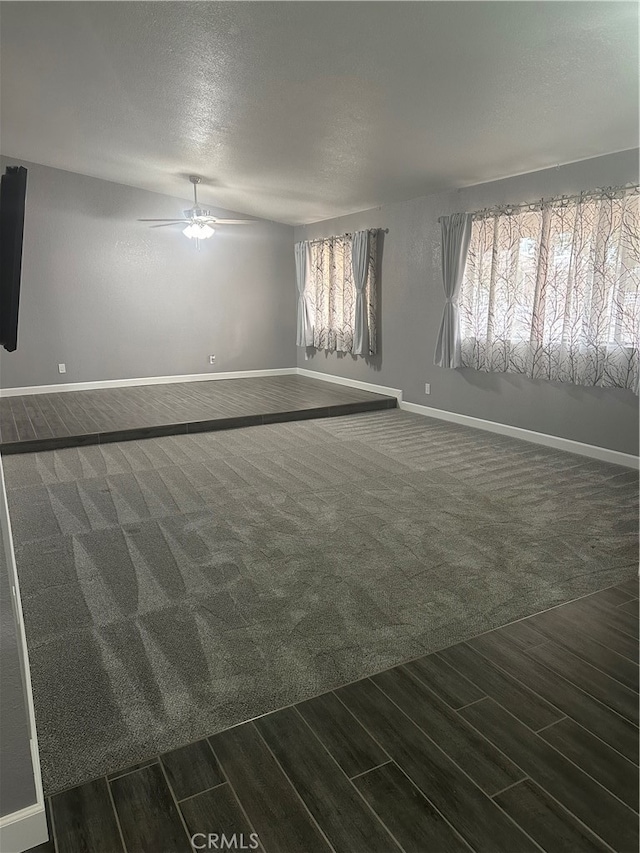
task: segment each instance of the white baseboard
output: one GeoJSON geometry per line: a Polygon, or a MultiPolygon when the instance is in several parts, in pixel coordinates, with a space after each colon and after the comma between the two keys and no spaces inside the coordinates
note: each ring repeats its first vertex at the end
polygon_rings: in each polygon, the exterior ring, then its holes
{"type": "Polygon", "coordinates": [[[303,376],[310,378],[317,379],[340,385],[348,386],[373,393],[396,397],[399,403],[402,401],[402,390],[400,389],[378,385],[371,383],[323,373],[302,368],[297,368],[297,374],[303,376]]]}
{"type": "Polygon", "coordinates": [[[5,853],[20,853],[42,843],[47,840],[47,825],[45,811],[31,680],[29,658],[22,607],[19,582],[16,565],[11,523],[8,506],[2,461],[0,456],[0,522],[2,545],[4,549],[4,561],[8,575],[11,592],[22,675],[27,719],[29,729],[31,768],[36,797],[36,803],[18,811],[0,818],[0,852],[5,853]]]}
{"type": "Polygon", "coordinates": [[[44,803],[33,805],[14,813],[0,818],[0,852],[5,853],[22,853],[47,841],[48,835],[46,816],[44,803]]]}
{"type": "Polygon", "coordinates": [[[640,469],[640,458],[637,456],[552,435],[537,432],[522,428],[412,403],[400,401],[400,409],[421,415],[476,428],[538,444],[560,450],[635,469],[640,469]]]}
{"type": "Polygon", "coordinates": [[[640,458],[637,456],[548,434],[439,409],[403,401],[403,390],[299,368],[297,374],[377,393],[397,397],[399,409],[411,412],[523,440],[560,450],[635,469],[640,469],[640,458]]]}
{"type": "Polygon", "coordinates": [[[73,383],[0,389],[0,397],[17,396],[145,385],[263,377],[285,375],[298,375],[397,398],[400,409],[415,413],[504,435],[572,453],[636,469],[640,469],[640,458],[633,455],[548,434],[439,409],[403,401],[403,390],[298,367],[291,367],[199,374],[164,376],[73,383]]]}
{"type": "Polygon", "coordinates": [[[6,397],[39,394],[47,394],[71,391],[91,390],[145,385],[178,383],[217,380],[252,378],[296,374],[297,368],[277,368],[275,369],[265,369],[197,374],[163,376],[70,383],[65,383],[37,386],[29,386],[0,389],[0,397],[6,397]]]}

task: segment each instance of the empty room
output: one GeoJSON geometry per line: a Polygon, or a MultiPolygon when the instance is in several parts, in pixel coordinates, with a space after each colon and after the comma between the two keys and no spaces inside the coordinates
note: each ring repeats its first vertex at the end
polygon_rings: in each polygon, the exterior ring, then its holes
{"type": "Polygon", "coordinates": [[[0,2],[0,853],[187,853],[200,850],[290,853],[633,853],[638,850],[638,512],[640,348],[639,4],[603,1],[237,2],[0,2]]]}

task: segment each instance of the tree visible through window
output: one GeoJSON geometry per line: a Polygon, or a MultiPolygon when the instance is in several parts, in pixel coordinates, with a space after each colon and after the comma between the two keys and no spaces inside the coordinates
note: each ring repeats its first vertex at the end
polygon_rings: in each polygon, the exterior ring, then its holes
{"type": "Polygon", "coordinates": [[[584,194],[577,199],[559,199],[530,206],[483,212],[475,215],[463,282],[459,299],[463,366],[489,371],[516,372],[532,377],[583,384],[629,388],[638,393],[640,330],[640,197],[636,187],[617,191],[584,194]]]}

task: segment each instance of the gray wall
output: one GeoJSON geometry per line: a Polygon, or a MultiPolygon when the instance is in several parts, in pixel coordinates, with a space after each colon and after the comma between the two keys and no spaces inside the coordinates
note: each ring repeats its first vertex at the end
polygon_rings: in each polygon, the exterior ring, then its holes
{"type": "Polygon", "coordinates": [[[369,360],[320,352],[298,350],[298,366],[402,389],[407,401],[542,432],[629,453],[638,453],[638,400],[630,391],[583,387],[537,380],[511,374],[486,374],[469,369],[449,370],[433,366],[433,354],[444,302],[440,271],[440,215],[461,211],[471,211],[501,203],[526,201],[608,185],[638,182],[638,151],[628,151],[468,188],[431,195],[295,229],[296,240],[316,238],[369,227],[389,228],[389,233],[382,236],[380,353],[369,360]],[[431,382],[431,396],[424,395],[424,383],[431,382]]]}
{"type": "MultiPolygon", "coordinates": [[[[152,229],[136,218],[179,217],[190,202],[27,162],[28,179],[18,351],[0,356],[1,387],[285,367],[295,365],[295,299],[291,298],[294,276],[293,227],[264,221],[257,225],[222,228],[198,250],[177,228],[152,229]],[[58,374],[57,364],[66,363],[66,375],[58,374]],[[216,367],[209,367],[209,354],[216,354],[216,367]]],[[[1,166],[21,164],[2,156],[1,166]]],[[[191,185],[185,180],[185,199],[190,195],[191,185]]]]}

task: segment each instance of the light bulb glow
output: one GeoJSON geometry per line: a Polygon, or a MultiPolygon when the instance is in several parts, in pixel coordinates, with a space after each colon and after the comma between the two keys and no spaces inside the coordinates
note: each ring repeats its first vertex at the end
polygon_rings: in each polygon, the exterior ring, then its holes
{"type": "Polygon", "coordinates": [[[191,223],[181,232],[190,239],[208,239],[215,233],[215,229],[205,223],[191,223]]]}

